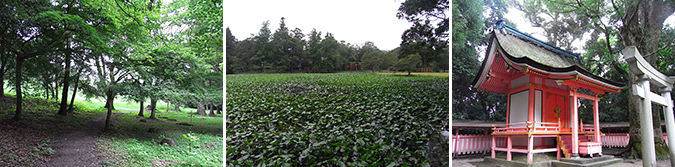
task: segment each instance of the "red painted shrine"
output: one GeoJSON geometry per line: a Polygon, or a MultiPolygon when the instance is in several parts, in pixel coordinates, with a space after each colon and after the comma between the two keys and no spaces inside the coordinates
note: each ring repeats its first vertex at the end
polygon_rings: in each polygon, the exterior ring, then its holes
{"type": "Polygon", "coordinates": [[[598,112],[599,95],[614,92],[619,92],[624,85],[611,81],[588,72],[581,64],[579,54],[572,53],[546,43],[521,32],[499,20],[491,34],[490,42],[483,62],[479,72],[473,82],[474,87],[484,91],[506,94],[508,98],[506,123],[502,125],[493,125],[492,142],[492,155],[494,159],[496,150],[506,152],[506,159],[510,161],[514,152],[527,154],[528,163],[532,164],[532,158],[534,153],[557,152],[558,160],[563,156],[567,158],[583,155],[602,155],[602,146],[598,112]],[[578,102],[579,98],[593,101],[593,125],[583,125],[579,119],[578,102]],[[505,146],[495,144],[497,140],[506,142],[505,146]]]}

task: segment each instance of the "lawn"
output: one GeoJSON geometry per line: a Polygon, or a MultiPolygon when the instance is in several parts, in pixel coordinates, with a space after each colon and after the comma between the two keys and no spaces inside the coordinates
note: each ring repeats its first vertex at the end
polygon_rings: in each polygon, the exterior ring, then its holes
{"type": "MultiPolygon", "coordinates": [[[[411,75],[414,76],[424,76],[437,77],[443,79],[448,79],[449,77],[449,72],[412,72],[411,75]]],[[[402,76],[406,76],[408,75],[407,72],[400,72],[396,73],[386,72],[377,72],[374,74],[383,75],[391,75],[402,76]]]]}
{"type": "Polygon", "coordinates": [[[227,115],[226,142],[227,166],[400,166],[448,166],[448,143],[441,138],[440,132],[449,128],[449,102],[448,80],[435,77],[404,77],[379,75],[364,73],[336,73],[332,74],[261,74],[227,75],[227,115]]]}

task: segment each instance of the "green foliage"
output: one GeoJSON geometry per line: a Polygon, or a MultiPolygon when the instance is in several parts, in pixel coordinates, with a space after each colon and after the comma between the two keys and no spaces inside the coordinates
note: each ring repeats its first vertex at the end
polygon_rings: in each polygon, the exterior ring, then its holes
{"type": "Polygon", "coordinates": [[[402,59],[400,59],[392,66],[397,69],[402,70],[408,71],[408,75],[410,75],[411,71],[414,71],[422,61],[421,60],[421,56],[418,54],[412,54],[402,59]]]}
{"type": "Polygon", "coordinates": [[[396,53],[392,52],[387,52],[375,51],[365,54],[362,58],[362,68],[374,71],[385,70],[391,68],[398,60],[398,56],[396,53]]]}
{"type": "MultiPolygon", "coordinates": [[[[405,31],[401,36],[402,41],[401,46],[401,55],[418,54],[421,56],[421,62],[423,67],[427,67],[432,62],[445,64],[440,57],[445,55],[449,50],[448,42],[449,18],[445,14],[450,7],[449,1],[445,0],[437,0],[433,1],[423,0],[409,0],[402,3],[398,10],[397,17],[400,19],[405,19],[413,24],[409,29],[405,31]]],[[[438,68],[446,69],[448,66],[442,66],[438,68]]]]}
{"type": "Polygon", "coordinates": [[[440,130],[448,130],[448,80],[431,77],[406,77],[386,76],[357,73],[337,73],[335,74],[276,74],[228,75],[226,80],[228,92],[227,115],[227,166],[254,166],[258,165],[287,166],[309,166],[313,165],[336,166],[398,165],[433,164],[437,166],[448,165],[448,162],[438,162],[439,156],[441,160],[447,160],[448,145],[428,147],[426,143],[439,138],[440,130]],[[445,155],[427,154],[427,151],[444,150],[445,155]]]}
{"type": "Polygon", "coordinates": [[[223,137],[213,135],[216,134],[222,134],[223,121],[223,117],[190,117],[184,113],[168,112],[170,113],[159,113],[159,116],[164,116],[178,121],[176,122],[187,122],[195,126],[188,126],[178,125],[174,121],[154,121],[146,123],[139,122],[134,112],[117,116],[122,122],[116,125],[114,131],[117,133],[104,137],[99,140],[99,149],[106,153],[103,163],[112,166],[152,166],[162,164],[170,166],[222,166],[223,146],[223,137]],[[180,146],[170,146],[157,144],[165,137],[173,138],[180,146]],[[155,128],[159,130],[159,133],[148,133],[147,128],[155,128]]]}
{"type": "Polygon", "coordinates": [[[452,95],[452,101],[453,111],[452,119],[468,120],[483,120],[504,121],[506,112],[506,96],[489,92],[477,91],[471,84],[472,80],[477,75],[480,64],[478,57],[484,57],[484,55],[479,55],[477,49],[488,44],[489,40],[489,34],[486,34],[487,27],[494,25],[496,19],[501,19],[508,7],[504,1],[482,1],[460,0],[458,1],[453,1],[452,10],[452,32],[453,36],[452,41],[452,82],[453,86],[452,95]],[[483,16],[492,16],[487,18],[483,16]]]}

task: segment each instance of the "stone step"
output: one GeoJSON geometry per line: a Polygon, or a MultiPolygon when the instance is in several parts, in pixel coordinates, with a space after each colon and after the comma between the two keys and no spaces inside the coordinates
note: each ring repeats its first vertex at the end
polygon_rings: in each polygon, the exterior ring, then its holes
{"type": "Polygon", "coordinates": [[[597,161],[589,163],[577,163],[573,162],[557,161],[552,161],[551,164],[552,167],[601,167],[610,165],[622,162],[622,159],[616,158],[613,158],[602,161],[597,161]]]}
{"type": "Polygon", "coordinates": [[[602,155],[601,157],[585,158],[561,158],[560,161],[572,163],[582,164],[591,163],[615,159],[614,156],[608,155],[602,155]]]}

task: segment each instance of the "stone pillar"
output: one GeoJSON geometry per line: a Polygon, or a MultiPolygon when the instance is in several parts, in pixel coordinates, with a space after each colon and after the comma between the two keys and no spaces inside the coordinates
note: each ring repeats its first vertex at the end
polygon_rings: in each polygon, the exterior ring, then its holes
{"type": "Polygon", "coordinates": [[[644,167],[655,167],[656,165],[655,145],[654,142],[653,121],[651,111],[652,113],[650,94],[650,81],[648,75],[640,75],[639,79],[645,95],[641,102],[641,111],[639,111],[641,131],[642,147],[642,158],[644,167]]]}
{"type": "Polygon", "coordinates": [[[666,87],[661,90],[661,93],[668,103],[668,105],[667,106],[663,106],[663,110],[666,124],[666,129],[668,136],[667,138],[669,151],[671,155],[670,157],[671,165],[671,166],[675,166],[675,146],[671,146],[669,145],[675,143],[675,116],[673,113],[673,102],[671,98],[671,94],[672,88],[666,87]]]}

